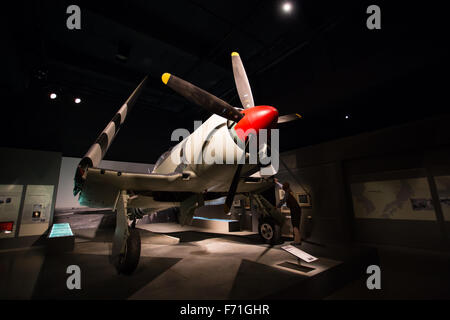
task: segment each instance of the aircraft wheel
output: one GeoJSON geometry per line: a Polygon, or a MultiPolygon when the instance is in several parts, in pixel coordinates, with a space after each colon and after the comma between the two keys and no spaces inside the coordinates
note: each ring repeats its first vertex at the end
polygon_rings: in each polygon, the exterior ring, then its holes
{"type": "Polygon", "coordinates": [[[126,274],[128,275],[133,273],[137,266],[139,262],[141,249],[141,241],[139,231],[138,229],[129,228],[129,236],[126,242],[125,248],[125,252],[120,258],[116,268],[119,274],[126,274]]]}
{"type": "Polygon", "coordinates": [[[260,236],[265,243],[274,244],[280,243],[281,237],[281,229],[280,225],[275,222],[274,220],[266,218],[262,218],[264,219],[260,220],[258,228],[260,236]]]}

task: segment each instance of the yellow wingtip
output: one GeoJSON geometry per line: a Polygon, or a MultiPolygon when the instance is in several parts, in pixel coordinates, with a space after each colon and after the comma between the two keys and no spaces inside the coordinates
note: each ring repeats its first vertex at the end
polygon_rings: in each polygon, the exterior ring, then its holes
{"type": "Polygon", "coordinates": [[[231,56],[238,56],[240,55],[236,52],[232,52],[231,56]]]}
{"type": "Polygon", "coordinates": [[[165,84],[167,84],[168,80],[169,81],[171,74],[169,73],[164,73],[162,76],[162,82],[165,84]]]}

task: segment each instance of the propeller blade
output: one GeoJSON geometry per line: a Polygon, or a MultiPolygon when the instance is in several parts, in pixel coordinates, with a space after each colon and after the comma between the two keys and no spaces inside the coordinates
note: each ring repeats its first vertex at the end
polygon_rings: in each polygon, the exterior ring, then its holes
{"type": "Polygon", "coordinates": [[[232,58],[232,65],[235,82],[236,86],[242,105],[245,109],[254,107],[254,102],[251,89],[244,67],[240,57],[236,51],[231,54],[232,58]]]}
{"type": "Polygon", "coordinates": [[[292,114],[291,114],[278,117],[278,124],[289,122],[301,119],[303,117],[300,114],[296,113],[292,114]]]}
{"type": "Polygon", "coordinates": [[[235,108],[221,99],[204,90],[199,88],[188,82],[168,73],[164,73],[162,76],[163,83],[190,101],[204,108],[213,113],[232,121],[236,122],[243,118],[243,115],[235,108]]]}
{"type": "Polygon", "coordinates": [[[228,213],[231,207],[237,188],[240,178],[241,171],[243,166],[243,164],[238,164],[238,166],[233,177],[233,179],[228,192],[225,203],[224,209],[225,213],[228,213]]]}

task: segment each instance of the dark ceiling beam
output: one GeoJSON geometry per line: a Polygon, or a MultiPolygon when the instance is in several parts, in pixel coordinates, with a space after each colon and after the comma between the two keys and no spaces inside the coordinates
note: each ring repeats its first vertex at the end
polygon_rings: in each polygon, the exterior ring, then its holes
{"type": "MultiPolygon", "coordinates": [[[[173,29],[175,26],[167,25],[167,21],[162,20],[152,15],[151,20],[148,15],[143,19],[135,18],[137,19],[128,19],[124,16],[120,14],[117,14],[113,11],[100,10],[100,9],[93,5],[93,2],[88,2],[85,6],[91,11],[104,18],[115,22],[121,25],[131,29],[150,40],[156,40],[165,43],[187,55],[195,57],[198,59],[202,59],[203,48],[196,46],[188,46],[184,45],[179,42],[170,41],[170,37],[165,38],[156,34],[153,30],[155,29],[145,24],[145,21],[152,21],[152,25],[159,26],[158,30],[163,29],[173,29]],[[193,48],[199,49],[197,51],[193,49],[193,48]]],[[[223,71],[229,71],[207,59],[203,59],[203,61],[213,64],[223,71]]],[[[136,14],[142,15],[147,13],[136,12],[136,14]]],[[[184,31],[178,29],[181,34],[184,31]]]]}
{"type": "MultiPolygon", "coordinates": [[[[269,70],[273,68],[279,64],[293,54],[301,50],[311,44],[313,40],[317,39],[321,35],[326,32],[336,27],[338,21],[342,20],[342,16],[341,18],[334,21],[325,23],[314,30],[309,35],[306,39],[302,39],[293,45],[288,48],[284,50],[274,57],[269,61],[264,61],[264,65],[259,68],[252,69],[248,69],[247,73],[249,77],[260,76],[269,70]]],[[[227,99],[229,101],[233,100],[237,97],[237,93],[234,87],[230,87],[230,88],[220,94],[219,97],[223,99],[227,99]]],[[[262,55],[265,50],[269,50],[271,46],[266,46],[262,51],[247,59],[247,64],[254,63],[254,61],[258,59],[258,56],[262,55]]],[[[282,35],[273,42],[275,43],[279,41],[284,35],[282,35]]]]}
{"type": "MultiPolygon", "coordinates": [[[[192,0],[188,0],[188,2],[194,5],[215,18],[227,24],[231,27],[234,27],[247,37],[252,38],[256,42],[262,46],[268,45],[267,44],[267,43],[259,37],[255,35],[249,33],[243,28],[243,24],[237,24],[210,10],[205,7],[197,2],[192,0]]],[[[258,7],[261,3],[261,1],[260,1],[253,7],[258,7]]]]}
{"type": "MultiPolygon", "coordinates": [[[[249,22],[251,17],[257,15],[259,11],[265,7],[263,6],[264,0],[259,0],[257,4],[248,11],[246,15],[242,18],[240,23],[236,24],[231,24],[231,27],[228,33],[219,41],[216,44],[206,55],[201,57],[186,73],[184,77],[188,76],[191,73],[202,64],[214,59],[221,45],[237,31],[242,30],[245,24],[249,22]]],[[[210,88],[203,88],[210,91],[222,83],[226,80],[218,80],[214,86],[210,88]]],[[[203,118],[210,114],[205,110],[201,109],[197,112],[199,112],[203,118]]],[[[233,81],[232,85],[229,90],[232,90],[236,87],[233,81]]],[[[227,72],[232,73],[231,69],[227,72]]],[[[205,11],[206,9],[201,8],[205,11]]]]}
{"type": "MultiPolygon", "coordinates": [[[[104,10],[100,10],[96,7],[88,4],[84,5],[90,10],[96,14],[130,28],[149,39],[154,39],[168,44],[174,48],[188,55],[196,57],[197,59],[187,73],[181,76],[185,77],[198,67],[201,63],[211,63],[224,72],[231,74],[231,70],[227,70],[213,62],[213,60],[207,58],[210,54],[202,56],[199,52],[192,51],[191,49],[181,45],[178,43],[174,43],[164,37],[164,39],[158,38],[155,34],[151,32],[151,28],[146,27],[144,24],[138,21],[149,21],[148,17],[145,19],[126,19],[123,15],[118,15],[113,12],[105,12],[104,10]]],[[[192,111],[196,116],[199,112],[203,114],[203,109],[192,108],[189,104],[180,112],[186,112],[192,116],[192,111]]],[[[173,98],[172,95],[166,96],[158,104],[166,105],[179,98],[173,98]]],[[[161,20],[157,21],[152,18],[154,24],[161,26],[165,22],[161,20]]],[[[165,26],[165,28],[171,28],[171,26],[165,26]]],[[[217,48],[217,45],[213,48],[213,49],[217,48]]],[[[226,37],[230,35],[229,32],[226,37]]],[[[159,81],[159,74],[158,79],[159,81]]]]}
{"type": "MultiPolygon", "coordinates": [[[[62,90],[66,90],[83,95],[90,95],[101,96],[105,101],[108,100],[112,103],[118,104],[122,103],[139,82],[140,78],[136,78],[136,81],[128,81],[93,71],[89,69],[85,69],[78,66],[51,60],[48,65],[52,73],[49,78],[46,85],[50,88],[59,88],[62,90]],[[80,81],[74,80],[74,78],[85,79],[91,79],[90,83],[94,82],[98,85],[87,85],[85,81],[80,81]],[[70,79],[63,76],[59,76],[59,74],[71,74],[70,79]],[[57,79],[54,78],[56,74],[57,79]]],[[[149,86],[146,86],[136,104],[135,108],[143,108],[156,111],[167,110],[154,103],[156,97],[165,94],[161,91],[149,86]]]]}

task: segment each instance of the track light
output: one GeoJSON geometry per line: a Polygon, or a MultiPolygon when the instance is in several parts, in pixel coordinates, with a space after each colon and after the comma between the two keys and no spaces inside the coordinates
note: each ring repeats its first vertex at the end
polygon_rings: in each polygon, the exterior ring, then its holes
{"type": "Polygon", "coordinates": [[[79,98],[75,98],[74,102],[77,104],[81,103],[81,99],[79,98]]]}
{"type": "Polygon", "coordinates": [[[57,94],[55,93],[51,93],[50,95],[50,99],[54,100],[55,99],[57,98],[57,94]]]}
{"type": "Polygon", "coordinates": [[[292,11],[293,7],[291,2],[288,1],[283,3],[282,8],[283,12],[288,13],[290,13],[292,11]]]}

